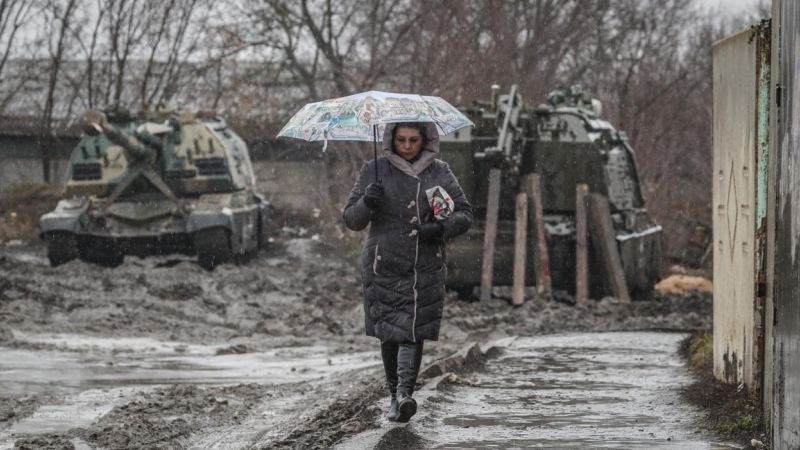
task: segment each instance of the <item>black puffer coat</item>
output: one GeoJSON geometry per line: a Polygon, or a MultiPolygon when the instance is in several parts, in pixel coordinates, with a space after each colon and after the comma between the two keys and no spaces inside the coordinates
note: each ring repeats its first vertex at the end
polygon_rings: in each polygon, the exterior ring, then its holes
{"type": "Polygon", "coordinates": [[[471,225],[472,209],[448,164],[435,158],[439,150],[439,137],[434,125],[430,124],[426,134],[432,137],[424,147],[418,160],[411,164],[391,151],[391,132],[394,125],[387,125],[383,140],[384,157],[377,159],[378,176],[384,191],[384,200],[380,209],[374,213],[364,204],[363,197],[366,187],[375,181],[375,161],[368,162],[362,168],[344,211],[344,223],[352,230],[359,231],[371,225],[363,250],[361,262],[366,329],[366,334],[388,342],[409,343],[424,340],[437,340],[443,311],[446,271],[443,240],[423,240],[418,237],[416,229],[420,221],[433,220],[433,214],[425,191],[440,185],[454,201],[453,213],[442,222],[445,240],[465,233],[471,225]]]}

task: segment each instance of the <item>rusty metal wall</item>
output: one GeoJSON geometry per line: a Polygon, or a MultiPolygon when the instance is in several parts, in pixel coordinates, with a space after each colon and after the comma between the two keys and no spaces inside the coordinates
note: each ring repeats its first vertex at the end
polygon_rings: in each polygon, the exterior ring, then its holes
{"type": "Polygon", "coordinates": [[[713,189],[714,214],[713,218],[714,238],[714,373],[717,378],[730,383],[752,385],[754,378],[754,318],[756,263],[756,196],[758,129],[756,118],[758,105],[757,30],[749,29],[716,43],[713,48],[713,99],[714,109],[713,132],[714,170],[715,177],[713,189]]]}
{"type": "Polygon", "coordinates": [[[771,100],[775,98],[772,94],[771,46],[772,38],[770,20],[764,20],[756,27],[756,66],[757,82],[756,113],[757,140],[756,159],[756,206],[755,221],[756,231],[755,254],[755,268],[756,274],[753,291],[755,300],[753,307],[753,346],[752,350],[754,369],[753,381],[749,384],[752,393],[763,395],[764,388],[765,354],[765,311],[767,282],[768,224],[768,207],[773,204],[768,198],[771,192],[770,171],[771,153],[771,100]]]}
{"type": "Polygon", "coordinates": [[[770,83],[769,122],[769,142],[768,149],[770,156],[768,171],[767,220],[766,239],[766,276],[764,314],[764,350],[762,406],[768,423],[771,419],[773,401],[774,349],[773,327],[774,317],[775,249],[776,198],[777,186],[777,154],[779,150],[778,141],[778,112],[776,99],[779,74],[780,25],[780,0],[773,0],[772,7],[770,60],[771,64],[772,78],[770,83]]]}
{"type": "Polygon", "coordinates": [[[800,79],[798,72],[800,45],[800,1],[783,1],[780,7],[780,31],[779,82],[781,89],[777,97],[779,116],[777,141],[777,193],[775,242],[774,327],[773,396],[772,415],[773,445],[775,449],[800,449],[800,79]]]}

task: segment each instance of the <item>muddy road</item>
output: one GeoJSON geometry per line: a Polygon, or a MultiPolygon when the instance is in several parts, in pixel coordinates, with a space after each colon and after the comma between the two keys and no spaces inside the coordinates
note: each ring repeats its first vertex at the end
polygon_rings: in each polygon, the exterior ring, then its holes
{"type": "MultiPolygon", "coordinates": [[[[402,447],[408,449],[578,449],[582,448],[719,450],[736,448],[717,442],[695,426],[700,417],[698,411],[682,402],[678,393],[691,381],[676,350],[683,335],[674,333],[622,332],[618,333],[588,333],[509,338],[484,346],[500,353],[489,359],[481,369],[461,375],[449,374],[430,380],[418,394],[421,404],[417,419],[405,424],[394,424],[384,420],[380,429],[361,433],[337,445],[335,450],[385,449],[402,447]]],[[[387,397],[380,400],[381,405],[389,401],[387,397]]]]}
{"type": "MultiPolygon", "coordinates": [[[[246,261],[205,272],[189,257],[127,258],[120,268],[106,269],[76,261],[50,269],[42,248],[25,246],[0,247],[0,449],[43,448],[163,449],[330,448],[336,443],[383,426],[379,402],[384,395],[376,340],[363,336],[363,317],[359,288],[357,246],[315,239],[286,238],[246,261]]],[[[426,347],[425,364],[446,357],[470,342],[493,342],[514,336],[527,337],[574,331],[681,330],[711,329],[711,300],[709,295],[661,296],[652,301],[624,304],[609,298],[576,308],[567,295],[537,296],[532,289],[523,308],[510,307],[510,290],[498,288],[491,302],[467,303],[448,295],[440,341],[426,347]]],[[[488,361],[484,371],[488,378],[496,368],[488,361]]],[[[420,434],[425,442],[438,436],[420,434]]]]}

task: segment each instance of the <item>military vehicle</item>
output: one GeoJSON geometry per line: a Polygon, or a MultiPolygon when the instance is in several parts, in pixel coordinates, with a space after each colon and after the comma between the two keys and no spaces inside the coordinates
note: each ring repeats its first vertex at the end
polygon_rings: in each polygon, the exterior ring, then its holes
{"type": "MultiPolygon", "coordinates": [[[[575,293],[575,226],[576,184],[588,184],[590,192],[601,194],[609,200],[616,237],[628,287],[632,295],[641,296],[651,291],[660,274],[661,227],[649,217],[642,197],[634,155],[625,132],[616,130],[610,123],[599,118],[602,105],[578,86],[558,89],[548,95],[547,102],[535,108],[526,105],[514,85],[508,95],[499,95],[499,87],[494,85],[491,102],[476,102],[472,107],[461,110],[475,123],[475,128],[462,130],[442,138],[441,157],[449,163],[475,209],[475,223],[467,234],[455,239],[448,247],[448,286],[466,297],[480,284],[489,172],[494,167],[502,170],[502,177],[493,278],[496,285],[512,285],[514,246],[515,195],[522,190],[521,179],[529,173],[540,174],[544,222],[553,288],[575,293]]],[[[590,248],[590,293],[596,299],[610,293],[600,260],[590,248]]],[[[527,275],[528,285],[534,284],[533,233],[529,233],[527,275]]]]}
{"type": "Polygon", "coordinates": [[[66,187],[67,199],[60,201],[55,210],[40,218],[41,236],[46,242],[51,266],[57,266],[76,258],[108,267],[119,266],[126,254],[141,256],[172,253],[197,254],[200,266],[209,270],[240,255],[254,251],[266,241],[271,204],[254,190],[255,177],[245,142],[212,112],[154,113],[135,117],[121,110],[102,112],[90,110],[81,115],[80,126],[85,135],[71,154],[69,180],[66,187]]]}

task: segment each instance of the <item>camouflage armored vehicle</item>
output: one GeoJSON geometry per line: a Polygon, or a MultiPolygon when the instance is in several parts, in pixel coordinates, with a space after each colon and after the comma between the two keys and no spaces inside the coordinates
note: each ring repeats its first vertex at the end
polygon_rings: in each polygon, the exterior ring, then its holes
{"type": "Polygon", "coordinates": [[[271,204],[254,191],[254,175],[246,143],[229,128],[224,120],[209,112],[187,112],[133,117],[123,111],[106,114],[96,111],[88,111],[80,117],[80,126],[85,134],[70,157],[70,176],[66,189],[68,199],[60,201],[55,210],[40,218],[41,236],[46,241],[51,265],[56,266],[76,258],[108,267],[119,266],[126,254],[142,256],[172,253],[197,254],[200,265],[208,270],[239,255],[254,251],[266,240],[271,204]]]}
{"type": "MultiPolygon", "coordinates": [[[[450,164],[475,209],[475,223],[467,234],[454,240],[448,247],[448,286],[466,296],[480,283],[489,171],[494,167],[503,170],[493,276],[495,285],[512,285],[514,245],[515,194],[522,191],[521,179],[529,173],[540,174],[544,223],[548,247],[553,288],[575,292],[575,220],[576,184],[588,184],[590,192],[601,194],[609,200],[616,237],[629,291],[638,296],[651,291],[660,274],[661,228],[649,217],[641,194],[634,156],[625,132],[616,130],[610,123],[599,118],[601,104],[578,87],[562,88],[549,94],[546,103],[534,108],[525,105],[514,86],[508,95],[498,95],[499,87],[493,86],[492,102],[477,102],[473,107],[462,110],[477,126],[443,137],[441,157],[450,164]]],[[[590,292],[595,299],[609,293],[601,261],[590,249],[590,292]]],[[[529,232],[527,275],[528,285],[534,281],[532,236],[529,232]]]]}

